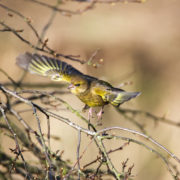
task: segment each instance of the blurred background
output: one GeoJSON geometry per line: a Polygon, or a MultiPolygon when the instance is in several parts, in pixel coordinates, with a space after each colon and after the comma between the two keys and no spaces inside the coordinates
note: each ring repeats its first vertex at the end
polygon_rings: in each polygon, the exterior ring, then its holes
{"type": "MultiPolygon", "coordinates": [[[[147,111],[161,117],[165,117],[176,122],[180,122],[180,59],[180,23],[179,19],[180,15],[180,1],[176,0],[148,0],[144,3],[138,3],[96,4],[94,8],[85,12],[80,15],[67,16],[57,13],[53,22],[45,36],[49,40],[48,45],[59,52],[65,54],[80,55],[80,59],[88,59],[98,48],[99,50],[92,62],[100,64],[96,69],[93,65],[84,65],[68,60],[64,60],[84,73],[100,78],[109,82],[114,86],[118,86],[122,83],[127,82],[133,83],[122,88],[128,91],[141,91],[142,95],[121,106],[127,108],[147,111]],[[101,64],[100,59],[104,59],[101,64]]],[[[133,172],[134,179],[143,180],[147,180],[158,179],[167,180],[171,179],[166,167],[160,159],[145,149],[133,144],[131,144],[123,150],[110,156],[118,169],[121,169],[121,162],[129,158],[128,166],[134,164],[133,172]]],[[[21,41],[11,33],[7,32],[0,32],[0,67],[16,80],[20,79],[24,72],[15,65],[15,60],[18,55],[26,51],[35,52],[30,47],[21,41]]],[[[141,116],[137,120],[144,125],[148,133],[159,142],[180,157],[180,144],[178,138],[180,135],[180,128],[162,123],[154,124],[153,121],[141,116]]],[[[73,165],[76,161],[76,148],[78,139],[76,131],[62,123],[52,119],[51,122],[51,134],[60,137],[62,140],[51,140],[51,146],[52,150],[64,150],[63,159],[69,159],[73,165]]],[[[27,17],[31,19],[32,24],[40,34],[52,13],[52,10],[37,4],[30,1],[19,0],[13,1],[0,1],[7,6],[18,11],[27,17]]],[[[124,119],[111,105],[105,107],[103,118],[103,126],[97,128],[99,129],[111,126],[121,126],[133,129],[140,130],[130,122],[124,119]]],[[[37,44],[37,39],[21,18],[16,16],[10,17],[5,10],[0,8],[0,19],[16,29],[24,29],[23,36],[33,44],[37,44]]],[[[83,103],[73,95],[64,95],[60,97],[69,103],[76,109],[80,111],[83,107],[83,103]]],[[[96,158],[97,150],[94,145],[90,145],[81,162],[82,166],[92,159],[96,158]]],[[[62,8],[73,10],[82,9],[88,4],[68,1],[58,6],[62,8]]],[[[28,74],[23,81],[27,83],[35,83],[50,82],[50,80],[45,78],[28,74]]],[[[58,113],[83,126],[84,124],[82,121],[64,109],[58,112],[58,113]]],[[[25,114],[25,120],[35,129],[37,129],[36,121],[28,120],[32,116],[31,112],[25,114]]],[[[1,148],[8,151],[11,144],[10,139],[8,144],[6,138],[1,138],[1,148]]],[[[108,150],[118,146],[124,142],[112,140],[111,144],[107,143],[108,150]]],[[[88,145],[87,137],[83,135],[81,151],[88,145]]],[[[46,119],[42,116],[42,123],[43,131],[46,132],[46,119]]],[[[0,82],[8,82],[7,78],[1,74],[0,77],[0,82]]],[[[44,2],[54,5],[56,4],[56,0],[44,0],[44,2]]],[[[54,90],[51,88],[45,88],[40,90],[49,91],[54,90]]],[[[87,113],[82,114],[87,118],[87,113]]],[[[96,118],[91,121],[96,123],[96,118]]],[[[27,156],[26,159],[31,158],[27,156]]]]}

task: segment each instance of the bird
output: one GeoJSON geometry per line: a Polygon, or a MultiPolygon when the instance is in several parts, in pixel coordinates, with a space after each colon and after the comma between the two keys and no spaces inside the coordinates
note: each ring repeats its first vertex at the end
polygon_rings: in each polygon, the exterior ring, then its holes
{"type": "Polygon", "coordinates": [[[33,74],[50,77],[54,81],[64,81],[69,83],[68,89],[70,89],[71,93],[77,96],[85,105],[83,110],[89,109],[88,116],[89,120],[92,116],[93,111],[92,110],[93,107],[101,107],[101,110],[97,114],[98,121],[102,118],[103,110],[104,106],[108,104],[118,107],[125,102],[140,95],[142,92],[127,92],[122,89],[117,88],[112,86],[110,83],[103,80],[98,79],[98,78],[87,75],[81,72],[69,64],[65,62],[58,59],[43,55],[36,53],[31,53],[27,52],[19,55],[16,59],[16,64],[21,68],[33,74]]]}

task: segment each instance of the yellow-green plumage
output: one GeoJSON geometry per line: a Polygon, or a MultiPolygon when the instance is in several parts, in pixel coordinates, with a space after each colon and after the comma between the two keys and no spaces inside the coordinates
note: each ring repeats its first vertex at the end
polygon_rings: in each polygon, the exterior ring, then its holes
{"type": "Polygon", "coordinates": [[[94,77],[89,76],[82,73],[68,64],[62,61],[52,58],[45,56],[44,56],[37,54],[26,53],[17,57],[17,64],[22,68],[32,73],[44,76],[49,76],[52,80],[57,81],[65,81],[69,83],[70,85],[71,92],[77,96],[80,100],[90,107],[103,106],[109,103],[113,105],[114,106],[118,106],[126,101],[127,101],[139,95],[141,93],[137,92],[125,92],[125,91],[121,89],[115,88],[107,82],[98,79],[94,77]]]}

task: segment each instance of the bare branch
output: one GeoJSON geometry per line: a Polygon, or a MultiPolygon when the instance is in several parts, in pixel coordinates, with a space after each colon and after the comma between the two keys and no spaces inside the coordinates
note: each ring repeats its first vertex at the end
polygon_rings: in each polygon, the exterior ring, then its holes
{"type": "Polygon", "coordinates": [[[81,170],[80,165],[80,155],[79,157],[80,152],[81,138],[81,131],[78,131],[78,142],[77,151],[77,155],[78,169],[78,180],[80,180],[80,168],[81,170]]]}
{"type": "Polygon", "coordinates": [[[180,122],[176,122],[168,119],[164,117],[159,117],[152,114],[148,112],[139,110],[123,109],[121,107],[120,109],[116,109],[121,113],[127,115],[127,114],[138,115],[144,115],[149,118],[155,121],[156,122],[160,122],[175,126],[179,127],[180,126],[180,122]]]}
{"type": "Polygon", "coordinates": [[[16,134],[9,123],[8,119],[7,118],[4,110],[2,106],[0,106],[0,110],[3,116],[4,120],[5,120],[8,127],[14,138],[16,145],[16,147],[14,151],[15,151],[16,154],[17,152],[17,156],[21,155],[20,156],[23,162],[25,170],[26,170],[26,178],[30,180],[31,178],[32,180],[32,178],[29,173],[28,170],[28,168],[24,158],[20,147],[18,141],[16,137],[16,134]]]}

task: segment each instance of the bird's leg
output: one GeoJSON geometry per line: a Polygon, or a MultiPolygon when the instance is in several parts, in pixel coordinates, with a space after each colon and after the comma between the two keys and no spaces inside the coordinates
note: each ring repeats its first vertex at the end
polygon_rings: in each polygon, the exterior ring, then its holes
{"type": "Polygon", "coordinates": [[[93,116],[93,111],[92,107],[90,107],[88,113],[88,119],[90,123],[90,120],[93,116]]]}
{"type": "Polygon", "coordinates": [[[85,105],[82,110],[84,112],[88,109],[89,109],[88,114],[88,128],[90,131],[90,123],[91,125],[90,121],[93,116],[93,111],[92,107],[89,107],[89,106],[85,104],[85,105]]]}
{"type": "Polygon", "coordinates": [[[94,108],[90,107],[88,113],[88,128],[90,131],[90,125],[91,125],[90,121],[93,116],[93,109],[94,108]]]}
{"type": "Polygon", "coordinates": [[[102,120],[102,114],[105,112],[103,110],[104,106],[102,106],[101,110],[97,113],[98,123],[96,124],[101,125],[102,125],[101,118],[102,120]]]}

